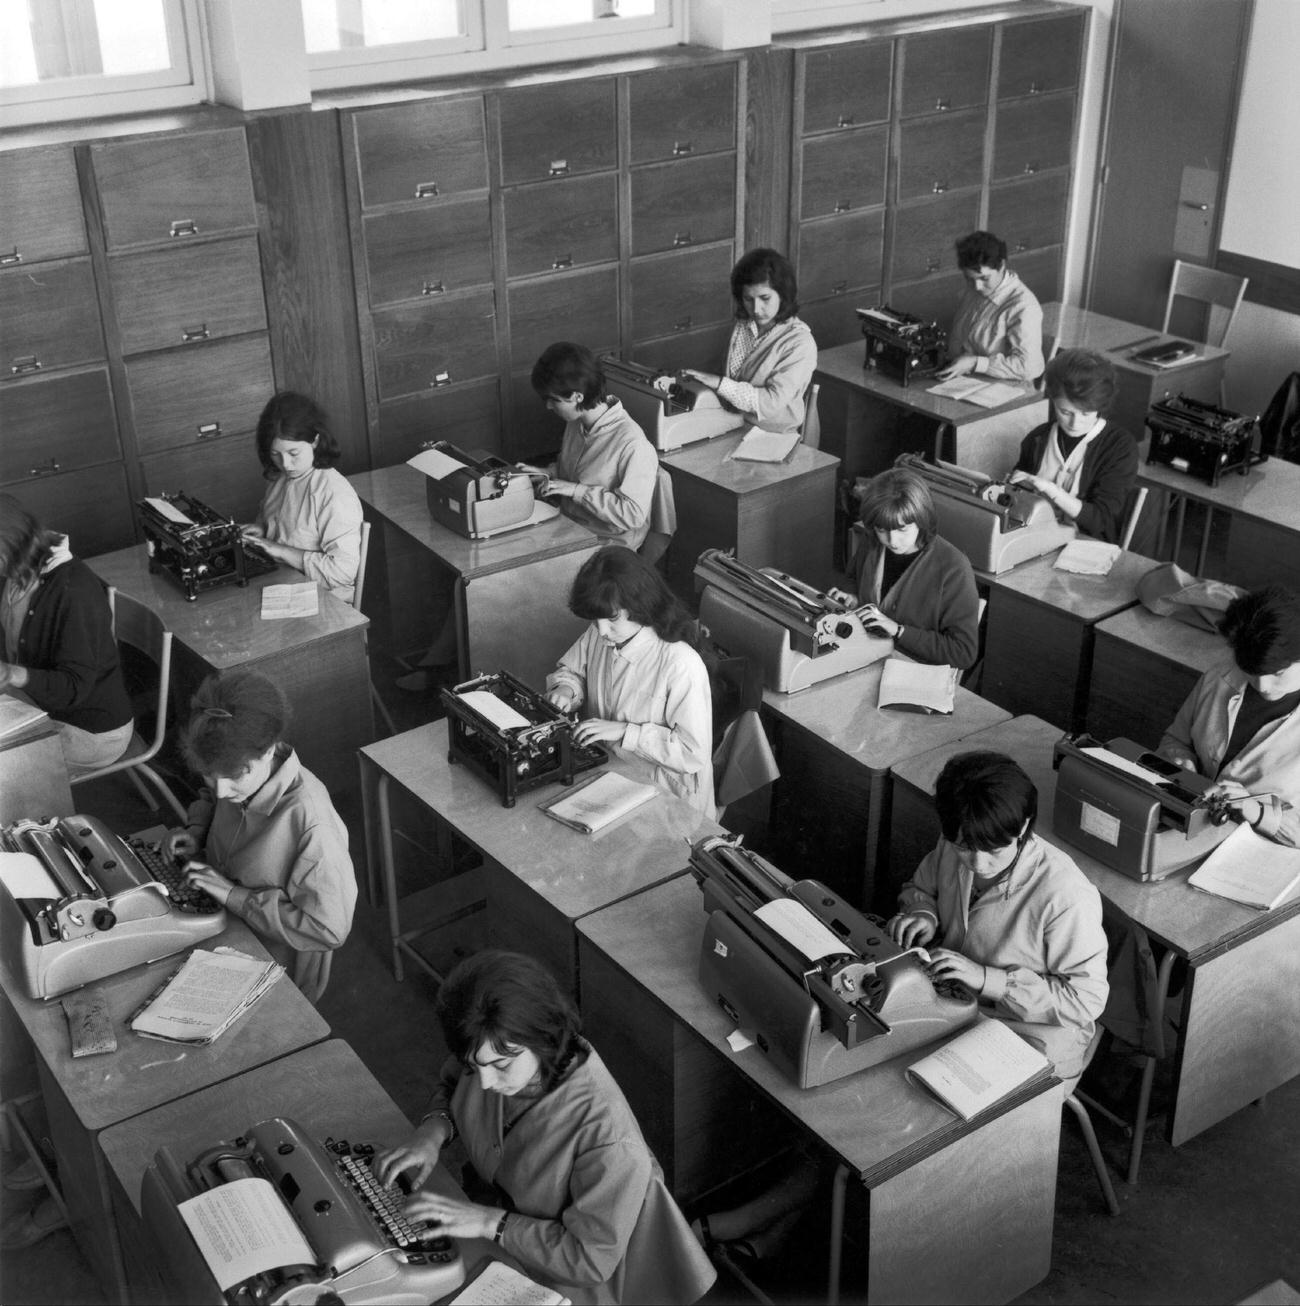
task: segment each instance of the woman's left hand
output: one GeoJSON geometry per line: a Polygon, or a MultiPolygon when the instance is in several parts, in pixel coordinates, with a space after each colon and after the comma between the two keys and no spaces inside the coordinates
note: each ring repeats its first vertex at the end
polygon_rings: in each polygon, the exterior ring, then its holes
{"type": "Polygon", "coordinates": [[[574,731],[574,736],[579,745],[587,745],[596,742],[619,742],[625,733],[627,723],[593,718],[579,722],[574,731]]]}
{"type": "Polygon", "coordinates": [[[545,497],[574,497],[578,486],[576,482],[554,479],[549,479],[545,491],[545,497]]]}
{"type": "Polygon", "coordinates": [[[1055,488],[1054,483],[1047,479],[1024,471],[1013,472],[1010,478],[1011,485],[1025,487],[1045,497],[1051,498],[1051,491],[1055,488]]]}
{"type": "Polygon", "coordinates": [[[240,537],[244,543],[254,545],[262,552],[279,562],[292,565],[288,547],[269,540],[257,530],[243,530],[240,537]]]}
{"type": "Polygon", "coordinates": [[[981,991],[984,984],[986,968],[981,964],[973,961],[961,953],[943,948],[929,948],[931,960],[930,975],[937,979],[957,980],[977,993],[981,991]]]}
{"type": "Polygon", "coordinates": [[[694,389],[705,389],[717,391],[722,378],[717,375],[692,369],[683,368],[678,371],[678,382],[694,389]]]}
{"type": "Polygon", "coordinates": [[[502,1209],[482,1206],[460,1198],[455,1198],[432,1192],[419,1192],[406,1203],[405,1214],[410,1222],[428,1221],[442,1234],[455,1237],[492,1239],[503,1213],[502,1209]]]}
{"type": "Polygon", "coordinates": [[[970,373],[974,373],[979,361],[979,355],[964,353],[950,360],[945,366],[938,370],[935,374],[940,380],[946,380],[970,373]]]}
{"type": "Polygon", "coordinates": [[[191,862],[186,871],[186,881],[188,885],[205,891],[224,906],[236,885],[214,868],[204,863],[191,862]]]}
{"type": "Polygon", "coordinates": [[[882,634],[891,639],[896,637],[900,629],[900,624],[884,614],[876,605],[870,604],[859,610],[860,618],[870,634],[882,634]]]}

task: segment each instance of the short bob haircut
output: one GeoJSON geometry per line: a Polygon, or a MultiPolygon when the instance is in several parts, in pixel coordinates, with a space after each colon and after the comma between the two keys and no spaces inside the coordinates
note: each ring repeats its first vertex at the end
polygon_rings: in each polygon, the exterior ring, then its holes
{"type": "Polygon", "coordinates": [[[632,621],[651,627],[666,641],[694,643],[694,621],[657,571],[638,554],[620,545],[609,545],[595,552],[580,568],[571,587],[569,609],[579,618],[590,621],[612,617],[620,610],[625,610],[632,621]]]}
{"type": "Polygon", "coordinates": [[[795,316],[799,310],[796,274],[787,257],[773,249],[761,247],[746,252],[733,267],[730,278],[731,291],[735,307],[735,317],[742,321],[749,319],[743,303],[743,291],[747,286],[765,284],[770,285],[779,296],[780,306],[775,322],[784,322],[795,316]]]}
{"type": "Polygon", "coordinates": [[[271,459],[271,445],[276,440],[312,444],[314,449],[313,466],[321,469],[335,465],[341,457],[341,449],[329,428],[328,419],[323,409],[311,398],[293,391],[282,391],[275,394],[265,406],[259,418],[256,433],[256,446],[266,479],[273,479],[282,474],[271,459]]]}
{"type": "Polygon", "coordinates": [[[581,409],[591,409],[604,400],[606,385],[605,373],[599,360],[591,350],[581,344],[565,341],[550,344],[534,364],[531,375],[531,385],[535,392],[543,398],[554,396],[567,399],[575,392],[582,394],[581,409]]]}
{"type": "Polygon", "coordinates": [[[1105,415],[1109,410],[1118,388],[1115,367],[1106,357],[1092,350],[1073,348],[1062,350],[1047,363],[1044,379],[1044,388],[1049,400],[1064,399],[1079,410],[1105,415]]]}
{"type": "Polygon", "coordinates": [[[436,998],[437,1015],[450,1053],[467,1066],[485,1042],[496,1054],[509,1055],[525,1048],[536,1055],[540,1063],[543,1093],[550,1091],[565,1077],[579,1052],[585,1052],[580,1045],[581,1023],[577,1012],[548,969],[528,955],[497,950],[483,950],[463,960],[446,976],[436,998]]]}
{"type": "Polygon", "coordinates": [[[929,489],[917,474],[904,468],[893,468],[871,478],[861,502],[860,521],[869,530],[890,530],[916,523],[919,527],[918,547],[925,548],[937,533],[937,513],[929,489]]]}
{"type": "Polygon", "coordinates": [[[1015,761],[1006,755],[992,751],[972,751],[955,755],[945,764],[936,781],[935,804],[943,837],[949,842],[974,851],[993,851],[1018,841],[1028,821],[1028,831],[1032,832],[1038,809],[1038,793],[1034,783],[1015,761]]]}
{"type": "Polygon", "coordinates": [[[50,554],[59,532],[45,529],[33,515],[25,509],[17,499],[3,493],[0,497],[0,580],[11,580],[17,588],[25,588],[39,573],[50,554]]]}
{"type": "Polygon", "coordinates": [[[1228,607],[1218,627],[1231,646],[1237,666],[1248,676],[1275,674],[1300,661],[1300,595],[1283,585],[1271,585],[1235,599],[1228,607]]]}
{"type": "Polygon", "coordinates": [[[250,764],[283,739],[291,713],[282,691],[268,679],[253,671],[232,671],[207,677],[198,688],[191,702],[191,717],[181,742],[187,764],[199,775],[232,778],[242,775],[250,764]]]}
{"type": "Polygon", "coordinates": [[[962,270],[972,270],[984,267],[999,269],[1005,264],[1007,253],[1006,242],[991,232],[979,230],[955,240],[958,267],[962,270]]]}

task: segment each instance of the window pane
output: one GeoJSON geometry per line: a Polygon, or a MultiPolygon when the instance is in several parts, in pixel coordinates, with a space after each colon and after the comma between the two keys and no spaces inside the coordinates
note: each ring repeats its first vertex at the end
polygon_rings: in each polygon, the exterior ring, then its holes
{"type": "Polygon", "coordinates": [[[512,31],[530,30],[589,22],[594,19],[648,17],[655,16],[657,0],[508,0],[508,23],[512,31]]]}
{"type": "Polygon", "coordinates": [[[0,86],[11,87],[74,77],[135,75],[170,70],[174,62],[168,42],[166,0],[0,0],[0,86]]]}
{"type": "Polygon", "coordinates": [[[301,0],[308,53],[452,38],[464,35],[463,0],[301,0]]]}

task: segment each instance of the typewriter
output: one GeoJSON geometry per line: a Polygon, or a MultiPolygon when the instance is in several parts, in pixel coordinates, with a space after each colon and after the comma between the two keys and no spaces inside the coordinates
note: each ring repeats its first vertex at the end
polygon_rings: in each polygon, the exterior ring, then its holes
{"type": "Polygon", "coordinates": [[[946,332],[934,323],[886,306],[856,310],[866,342],[864,367],[877,371],[906,387],[914,380],[930,378],[945,362],[947,346],[946,332]]]}
{"type": "Polygon", "coordinates": [[[614,354],[605,354],[600,360],[605,373],[609,392],[619,399],[631,418],[640,426],[657,450],[662,453],[735,430],[745,424],[740,414],[723,407],[714,391],[696,392],[679,384],[672,373],[626,360],[614,354]]]}
{"type": "Polygon", "coordinates": [[[413,1227],[403,1214],[407,1190],[401,1185],[381,1186],[371,1169],[374,1146],[331,1140],[320,1143],[292,1120],[277,1117],[254,1125],[244,1136],[214,1145],[183,1168],[167,1149],[160,1149],[144,1175],[141,1192],[143,1221],[153,1232],[176,1300],[222,1306],[323,1303],[423,1305],[456,1291],[466,1276],[457,1244],[425,1227],[413,1227]],[[248,1252],[256,1268],[231,1263],[234,1251],[248,1252]],[[251,1251],[237,1241],[244,1230],[255,1231],[251,1251]]]}
{"type": "Polygon", "coordinates": [[[446,710],[449,729],[449,762],[464,764],[496,791],[504,807],[514,807],[518,794],[555,780],[571,786],[577,773],[605,764],[609,754],[598,744],[582,746],[573,741],[574,721],[521,681],[505,670],[483,675],[443,690],[441,697],[446,710]]]}
{"type": "Polygon", "coordinates": [[[1267,455],[1257,452],[1258,419],[1179,394],[1154,404],[1146,417],[1150,438],[1147,461],[1166,464],[1215,485],[1225,472],[1236,471],[1243,475],[1253,466],[1266,460],[1267,455]]]}
{"type": "Polygon", "coordinates": [[[477,456],[463,451],[445,441],[427,443],[407,464],[426,475],[426,500],[432,518],[441,525],[467,538],[478,540],[531,524],[536,504],[533,480],[526,472],[488,452],[477,456]]]}
{"type": "Polygon", "coordinates": [[[229,583],[245,586],[251,578],[274,571],[278,564],[267,554],[241,539],[241,526],[191,495],[165,493],[138,501],[151,572],[165,572],[184,592],[187,600],[193,602],[200,593],[229,583]]]}

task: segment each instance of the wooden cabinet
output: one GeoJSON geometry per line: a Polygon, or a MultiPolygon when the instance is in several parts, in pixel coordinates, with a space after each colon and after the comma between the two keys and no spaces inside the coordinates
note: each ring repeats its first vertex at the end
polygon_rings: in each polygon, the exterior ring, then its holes
{"type": "Polygon", "coordinates": [[[124,464],[118,462],[37,478],[21,485],[6,487],[45,527],[67,534],[74,554],[84,559],[119,547],[131,538],[132,515],[124,464]]]}
{"type": "Polygon", "coordinates": [[[427,442],[445,440],[462,449],[501,453],[503,448],[497,378],[493,377],[473,382],[453,385],[383,404],[378,429],[373,445],[375,467],[389,466],[408,460],[427,442]]]}
{"type": "Polygon", "coordinates": [[[576,340],[597,352],[617,347],[620,339],[619,286],[618,268],[612,267],[558,274],[550,277],[513,283],[509,288],[510,352],[517,369],[529,369],[547,345],[557,340],[576,340]]]}
{"type": "Polygon", "coordinates": [[[1075,98],[1072,94],[1048,96],[1003,104],[998,107],[992,179],[1000,181],[1022,176],[1031,176],[1069,165],[1073,152],[1075,98]]]}
{"type": "Polygon", "coordinates": [[[504,195],[506,271],[511,278],[546,272],[557,272],[586,265],[616,261],[619,254],[618,175],[611,173],[577,178],[561,186],[544,183],[509,189],[504,195]]]}
{"type": "Polygon", "coordinates": [[[1085,18],[1083,11],[1069,14],[1010,23],[1003,26],[997,93],[999,99],[1040,95],[1075,87],[1078,82],[1085,18]]]}
{"type": "Polygon", "coordinates": [[[525,182],[568,177],[590,172],[612,170],[619,164],[614,79],[601,78],[590,81],[565,81],[547,85],[505,90],[499,97],[501,144],[501,182],[507,186],[525,182]]]}
{"type": "Polygon", "coordinates": [[[635,165],[731,150],[735,148],[737,66],[731,63],[665,70],[629,78],[629,111],[630,163],[635,165]]]}
{"type": "Polygon", "coordinates": [[[447,293],[492,283],[492,251],[489,206],[485,196],[430,206],[369,214],[363,219],[370,302],[373,307],[447,293]]]}
{"type": "Polygon", "coordinates": [[[25,266],[0,270],[0,366],[5,376],[19,376],[104,358],[105,353],[92,268],[87,258],[42,264],[37,272],[25,266]]]}
{"type": "Polygon", "coordinates": [[[348,120],[358,168],[361,205],[368,210],[412,200],[429,200],[487,189],[487,160],[483,102],[481,95],[466,98],[382,108],[354,115],[348,120]]]}
{"type": "Polygon", "coordinates": [[[883,209],[841,220],[806,224],[801,234],[801,294],[810,301],[870,287],[879,288],[884,228],[883,209]]]}
{"type": "Polygon", "coordinates": [[[721,161],[707,157],[633,169],[631,181],[632,205],[632,255],[637,256],[732,239],[735,227],[736,201],[734,166],[728,156],[721,161]]]}
{"type": "Polygon", "coordinates": [[[496,367],[494,300],[491,288],[450,299],[437,299],[375,311],[372,318],[378,396],[381,401],[433,389],[493,373],[496,367]]]}
{"type": "Polygon", "coordinates": [[[987,100],[993,28],[964,28],[908,37],[902,43],[901,61],[902,83],[900,113],[903,118],[955,111],[985,105],[987,100]]]}
{"type": "Polygon", "coordinates": [[[194,493],[216,510],[238,521],[253,521],[267,487],[251,436],[245,438],[235,450],[227,442],[213,441],[182,449],[171,449],[141,459],[142,493],[149,495],[187,491],[194,493]]]}
{"type": "Polygon", "coordinates": [[[802,73],[801,132],[808,135],[845,129],[884,121],[889,117],[892,55],[892,42],[882,42],[810,52],[804,59],[802,73]]]}
{"type": "Polygon", "coordinates": [[[931,194],[937,195],[981,185],[984,180],[984,144],[986,112],[979,109],[910,120],[903,124],[900,131],[897,199],[901,203],[931,194]]]}
{"type": "Polygon", "coordinates": [[[1007,242],[1010,259],[1032,250],[1062,243],[1065,231],[1070,177],[1063,169],[1053,174],[992,186],[989,199],[988,227],[1007,242]]]}
{"type": "Polygon", "coordinates": [[[812,138],[805,142],[802,150],[801,219],[808,220],[884,204],[889,140],[888,127],[880,126],[855,131],[812,138]]]}
{"type": "Polygon", "coordinates": [[[116,459],[120,454],[107,367],[98,366],[27,378],[0,387],[0,484],[23,481],[116,459]]]}
{"type": "Polygon", "coordinates": [[[719,246],[682,255],[640,260],[633,265],[631,275],[631,311],[633,339],[639,342],[669,335],[682,335],[703,326],[731,318],[733,309],[729,288],[729,277],[732,260],[730,246],[719,246]]]}
{"type": "Polygon", "coordinates": [[[25,151],[5,158],[0,167],[0,268],[86,253],[87,238],[73,150],[70,144],[25,151]]]}
{"type": "Polygon", "coordinates": [[[941,276],[956,272],[954,241],[956,237],[978,228],[980,201],[979,192],[967,192],[911,204],[901,208],[896,212],[893,251],[890,270],[890,284],[908,282],[930,276],[941,276]]]}

